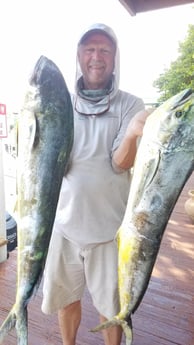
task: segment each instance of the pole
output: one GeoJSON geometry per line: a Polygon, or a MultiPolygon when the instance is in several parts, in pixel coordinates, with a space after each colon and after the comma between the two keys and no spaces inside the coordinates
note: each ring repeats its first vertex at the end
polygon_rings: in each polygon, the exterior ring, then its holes
{"type": "Polygon", "coordinates": [[[4,183],[4,179],[3,160],[3,153],[2,144],[2,140],[0,137],[0,263],[6,260],[7,258],[7,243],[6,226],[5,207],[5,198],[4,183]]]}

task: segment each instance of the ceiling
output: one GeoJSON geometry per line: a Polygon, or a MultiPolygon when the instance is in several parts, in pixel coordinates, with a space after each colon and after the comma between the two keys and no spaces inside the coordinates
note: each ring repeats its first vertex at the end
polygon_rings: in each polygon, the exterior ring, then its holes
{"type": "Polygon", "coordinates": [[[150,11],[164,8],[169,7],[187,4],[190,3],[194,3],[194,1],[192,0],[119,0],[121,3],[127,10],[130,14],[130,15],[134,16],[139,13],[142,12],[150,11]]]}

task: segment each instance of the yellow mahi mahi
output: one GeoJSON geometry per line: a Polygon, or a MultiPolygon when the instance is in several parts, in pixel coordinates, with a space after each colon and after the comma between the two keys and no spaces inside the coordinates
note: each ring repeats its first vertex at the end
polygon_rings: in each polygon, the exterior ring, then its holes
{"type": "Polygon", "coordinates": [[[179,196],[194,167],[194,94],[191,89],[186,89],[168,100],[153,112],[148,118],[145,125],[142,139],[138,150],[134,169],[134,173],[126,210],[123,221],[117,234],[118,248],[118,272],[120,304],[120,312],[112,319],[96,327],[91,331],[97,331],[115,325],[121,325],[126,336],[126,344],[131,345],[133,338],[131,316],[135,311],[139,305],[146,291],[160,246],[163,234],[172,211],[179,196]]]}

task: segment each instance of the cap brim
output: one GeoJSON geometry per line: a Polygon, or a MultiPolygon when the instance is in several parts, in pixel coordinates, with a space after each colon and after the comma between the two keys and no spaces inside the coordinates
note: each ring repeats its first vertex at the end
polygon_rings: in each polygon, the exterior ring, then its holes
{"type": "Polygon", "coordinates": [[[111,42],[115,45],[116,45],[116,43],[112,36],[111,36],[105,31],[101,29],[92,29],[88,31],[81,37],[81,38],[79,42],[79,44],[84,44],[85,41],[90,37],[95,34],[100,34],[105,36],[110,39],[111,42]]]}

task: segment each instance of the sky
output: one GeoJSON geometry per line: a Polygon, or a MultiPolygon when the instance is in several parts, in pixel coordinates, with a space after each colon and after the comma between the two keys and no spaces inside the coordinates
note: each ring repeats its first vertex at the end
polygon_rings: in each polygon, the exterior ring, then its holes
{"type": "Polygon", "coordinates": [[[120,78],[120,88],[143,98],[145,102],[155,102],[158,96],[157,91],[152,85],[154,80],[177,58],[179,43],[185,39],[188,29],[188,25],[194,23],[194,4],[183,5],[164,9],[141,13],[132,17],[118,0],[32,0],[1,0],[0,38],[0,103],[5,103],[11,111],[17,111],[22,101],[29,75],[40,55],[44,55],[53,60],[58,66],[63,74],[70,91],[74,90],[76,51],[77,41],[84,30],[93,23],[102,22],[112,27],[115,32],[119,42],[121,67],[120,78]]]}

